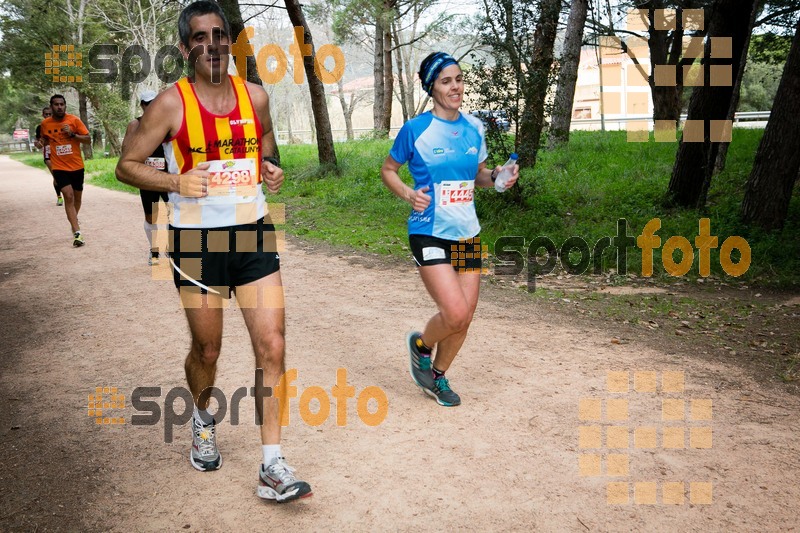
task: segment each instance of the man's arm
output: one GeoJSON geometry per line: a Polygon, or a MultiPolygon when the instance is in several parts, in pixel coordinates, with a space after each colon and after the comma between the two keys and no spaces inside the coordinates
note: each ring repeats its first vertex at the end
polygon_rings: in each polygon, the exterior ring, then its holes
{"type": "Polygon", "coordinates": [[[146,159],[155,151],[159,144],[173,132],[178,131],[182,120],[182,102],[176,88],[173,87],[160,94],[150,105],[147,113],[142,116],[137,127],[125,137],[120,158],[115,172],[118,180],[141,189],[168,192],[177,192],[183,196],[192,197],[202,197],[207,195],[207,179],[209,174],[205,170],[209,164],[204,163],[182,175],[162,172],[145,164],[146,159]]]}
{"type": "Polygon", "coordinates": [[[122,149],[124,153],[126,147],[129,142],[129,139],[133,136],[134,132],[138,129],[139,124],[139,120],[134,119],[128,124],[122,143],[122,149]]]}
{"type": "Polygon", "coordinates": [[[82,144],[86,145],[91,144],[91,136],[87,128],[80,119],[76,119],[76,127],[74,132],[69,124],[65,125],[67,129],[66,130],[67,135],[78,140],[82,144]]]}
{"type": "MultiPolygon", "coordinates": [[[[262,157],[267,157],[274,158],[277,153],[277,149],[269,108],[269,97],[262,87],[248,82],[247,87],[251,97],[256,115],[257,115],[262,127],[262,135],[261,139],[262,153],[262,157]]],[[[268,191],[274,193],[278,192],[284,180],[284,174],[282,169],[268,161],[262,161],[261,168],[262,179],[266,183],[268,191]]]]}

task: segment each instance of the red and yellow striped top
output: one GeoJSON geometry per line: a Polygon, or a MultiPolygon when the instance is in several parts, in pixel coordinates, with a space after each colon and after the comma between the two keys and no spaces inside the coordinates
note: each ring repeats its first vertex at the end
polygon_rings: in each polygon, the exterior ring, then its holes
{"type": "Polygon", "coordinates": [[[254,109],[245,81],[240,77],[228,76],[236,95],[236,106],[226,115],[217,115],[207,110],[199,100],[192,84],[187,77],[175,83],[183,103],[183,119],[178,133],[164,143],[166,161],[169,173],[183,174],[205,162],[211,162],[210,172],[227,167],[234,169],[254,166],[254,174],[244,171],[250,181],[238,184],[236,180],[231,181],[227,172],[224,183],[220,183],[219,174],[209,182],[210,195],[205,198],[188,198],[176,193],[169,193],[174,209],[174,227],[218,227],[249,223],[264,216],[265,198],[261,187],[262,127],[254,109]],[[197,203],[201,208],[180,208],[197,203]],[[213,196],[211,190],[221,191],[221,195],[213,196]],[[235,162],[229,160],[254,160],[235,162]]]}

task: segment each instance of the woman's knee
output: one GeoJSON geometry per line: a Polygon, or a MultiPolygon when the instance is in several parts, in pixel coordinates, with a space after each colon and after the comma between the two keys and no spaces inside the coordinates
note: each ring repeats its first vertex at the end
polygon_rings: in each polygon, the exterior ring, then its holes
{"type": "Polygon", "coordinates": [[[472,313],[468,306],[459,306],[447,309],[442,311],[442,316],[444,320],[446,327],[455,333],[466,330],[469,326],[472,319],[472,313]]]}

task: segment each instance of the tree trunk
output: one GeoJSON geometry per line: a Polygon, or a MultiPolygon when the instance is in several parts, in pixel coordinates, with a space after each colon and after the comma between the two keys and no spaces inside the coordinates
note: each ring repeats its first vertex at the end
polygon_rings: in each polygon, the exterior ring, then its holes
{"type": "MultiPolygon", "coordinates": [[[[88,111],[88,99],[86,94],[82,91],[78,91],[79,109],[79,115],[81,120],[87,128],[89,128],[88,111]]],[[[91,143],[88,144],[81,144],[82,152],[83,150],[84,159],[93,159],[93,147],[91,143]]]]}
{"type": "Polygon", "coordinates": [[[743,221],[755,223],[767,230],[782,228],[787,216],[793,188],[800,172],[800,115],[797,111],[800,107],[800,21],[799,21],[773,105],[770,117],[756,155],[751,173],[746,185],[742,208],[743,221]]]}
{"type": "Polygon", "coordinates": [[[346,128],[347,140],[354,140],[354,134],[352,118],[355,106],[359,99],[355,97],[355,93],[351,93],[348,109],[344,116],[346,128]]]}
{"type": "MultiPolygon", "coordinates": [[[[290,102],[288,106],[287,112],[286,114],[287,122],[288,144],[294,144],[294,138],[292,124],[292,119],[293,107],[290,102]]],[[[276,138],[276,144],[277,142],[277,136],[276,138]]]]}
{"type": "Polygon", "coordinates": [[[348,141],[353,140],[352,117],[352,109],[354,101],[353,96],[351,92],[350,105],[345,100],[343,88],[344,84],[341,76],[337,81],[339,102],[341,106],[346,128],[346,136],[348,141]]]}
{"type": "Polygon", "coordinates": [[[286,9],[293,26],[303,28],[304,44],[311,46],[311,54],[303,56],[303,63],[308,83],[314,119],[314,125],[317,135],[318,156],[320,164],[336,166],[337,162],[332,136],[331,126],[328,112],[323,82],[315,75],[314,64],[316,55],[311,34],[300,5],[299,0],[285,0],[286,9]]]}
{"type": "Polygon", "coordinates": [[[570,10],[566,33],[564,48],[564,53],[562,57],[550,131],[548,148],[552,149],[568,142],[578,69],[588,6],[587,0],[574,0],[570,10]]]}
{"type": "Polygon", "coordinates": [[[384,101],[383,97],[384,89],[384,50],[383,29],[380,20],[376,20],[374,40],[373,72],[374,84],[373,121],[373,126],[377,134],[381,130],[384,120],[384,101]]]}
{"type": "Polygon", "coordinates": [[[392,105],[393,100],[394,80],[392,61],[391,32],[388,24],[385,28],[383,37],[384,43],[383,50],[384,54],[384,58],[383,62],[384,66],[383,118],[381,126],[381,137],[388,137],[391,125],[392,105]]]}
{"type": "Polygon", "coordinates": [[[102,125],[106,135],[106,140],[109,146],[110,144],[109,155],[112,156],[119,156],[121,153],[121,145],[118,134],[108,123],[104,122],[103,121],[102,125]]]}
{"type": "MultiPolygon", "coordinates": [[[[231,43],[235,42],[240,34],[244,29],[244,25],[238,0],[217,0],[225,15],[229,22],[231,33],[230,37],[231,43]]],[[[247,55],[246,62],[247,69],[246,76],[247,81],[259,85],[264,85],[258,74],[255,55],[247,55]]]]}
{"type": "Polygon", "coordinates": [[[519,159],[521,167],[533,167],[535,164],[544,123],[544,110],[546,97],[548,89],[553,60],[553,51],[561,5],[561,0],[541,0],[541,13],[534,34],[534,45],[528,73],[523,79],[523,97],[525,101],[525,108],[520,119],[519,136],[519,159]]]}
{"type": "MultiPolygon", "coordinates": [[[[741,89],[741,85],[746,65],[749,46],[752,34],[749,32],[743,50],[743,56],[740,63],[737,76],[734,82],[733,93],[728,113],[728,119],[733,121],[738,106],[741,89]]],[[[713,172],[714,176],[720,173],[725,167],[728,149],[730,143],[724,141],[720,146],[715,162],[713,172]]],[[[753,8],[751,15],[750,27],[753,28],[756,21],[761,10],[761,2],[756,2],[753,8]]]]}
{"type": "Polygon", "coordinates": [[[650,54],[651,72],[648,82],[651,90],[653,105],[653,120],[668,120],[677,126],[680,118],[682,100],[683,84],[682,76],[676,75],[676,84],[671,86],[655,85],[655,65],[676,65],[676,69],[680,69],[681,44],[683,36],[682,17],[680,11],[676,15],[676,30],[668,31],[655,29],[653,18],[655,9],[664,9],[664,2],[651,2],[647,5],[650,10],[651,22],[648,34],[648,46],[650,54]]]}
{"type": "Polygon", "coordinates": [[[395,44],[395,59],[397,70],[399,96],[404,124],[409,118],[409,113],[406,96],[406,88],[403,77],[403,61],[401,52],[399,36],[397,31],[396,24],[392,24],[392,37],[395,44]]]}
{"type": "MultiPolygon", "coordinates": [[[[244,25],[238,0],[218,0],[218,3],[222,9],[229,23],[231,32],[231,43],[235,42],[240,34],[244,29],[244,25]]],[[[258,73],[255,54],[246,56],[246,80],[257,85],[264,85],[258,73]]],[[[275,134],[275,152],[274,156],[280,161],[280,154],[279,147],[277,143],[277,133],[275,134]]]]}
{"type": "Polygon", "coordinates": [[[711,141],[711,126],[719,127],[720,121],[726,121],[733,93],[733,86],[710,86],[710,67],[718,65],[730,65],[731,77],[739,71],[739,64],[742,60],[744,45],[751,30],[750,23],[750,15],[756,0],[719,0],[715,5],[711,18],[703,62],[705,85],[694,88],[690,102],[687,121],[696,121],[703,126],[703,142],[687,142],[685,129],[681,140],[668,189],[666,201],[669,205],[702,208],[705,204],[720,143],[711,141]],[[718,37],[730,37],[732,42],[732,54],[730,58],[711,58],[711,42],[718,37]]]}

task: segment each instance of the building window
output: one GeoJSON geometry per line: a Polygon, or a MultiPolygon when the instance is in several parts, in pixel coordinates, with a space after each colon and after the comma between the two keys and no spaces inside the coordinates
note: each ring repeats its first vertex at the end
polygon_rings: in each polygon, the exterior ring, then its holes
{"type": "Polygon", "coordinates": [[[591,115],[591,107],[576,107],[573,111],[573,117],[571,118],[578,119],[588,119],[592,118],[591,115]]]}

